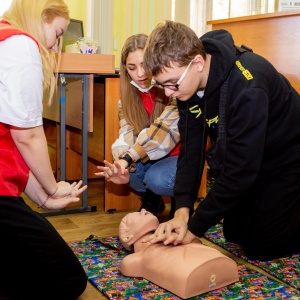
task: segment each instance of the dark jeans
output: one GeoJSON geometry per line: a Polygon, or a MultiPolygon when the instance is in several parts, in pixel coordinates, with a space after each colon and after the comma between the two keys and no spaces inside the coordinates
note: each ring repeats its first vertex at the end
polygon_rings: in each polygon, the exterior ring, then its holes
{"type": "Polygon", "coordinates": [[[0,296],[13,297],[20,299],[63,299],[61,300],[75,299],[85,290],[87,282],[86,275],[78,260],[66,243],[46,218],[31,209],[21,198],[0,196],[0,236],[1,240],[0,253],[1,262],[0,273],[0,296]]]}

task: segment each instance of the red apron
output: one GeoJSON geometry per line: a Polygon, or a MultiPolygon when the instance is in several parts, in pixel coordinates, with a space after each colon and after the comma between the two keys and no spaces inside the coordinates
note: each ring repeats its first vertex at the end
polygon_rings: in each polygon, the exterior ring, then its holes
{"type": "MultiPolygon", "coordinates": [[[[15,145],[10,132],[10,125],[5,124],[0,122],[0,196],[13,196],[18,197],[24,190],[26,186],[28,179],[29,173],[29,169],[15,145]]],[[[37,41],[29,35],[19,30],[10,27],[8,23],[2,21],[0,24],[0,42],[12,36],[21,34],[26,35],[30,37],[39,45],[37,41]]]]}

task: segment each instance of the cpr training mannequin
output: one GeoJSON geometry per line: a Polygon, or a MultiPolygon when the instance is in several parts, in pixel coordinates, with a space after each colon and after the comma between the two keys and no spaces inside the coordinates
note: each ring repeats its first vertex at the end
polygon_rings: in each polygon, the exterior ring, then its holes
{"type": "Polygon", "coordinates": [[[135,277],[142,277],[166,289],[184,299],[188,298],[213,290],[223,287],[239,280],[238,275],[237,266],[234,261],[222,254],[218,250],[202,245],[198,239],[189,244],[175,246],[171,245],[145,243],[141,240],[155,231],[159,224],[157,217],[144,209],[140,212],[135,212],[127,214],[122,220],[119,227],[119,237],[125,249],[136,252],[125,257],[121,263],[121,273],[126,276],[135,277]]]}

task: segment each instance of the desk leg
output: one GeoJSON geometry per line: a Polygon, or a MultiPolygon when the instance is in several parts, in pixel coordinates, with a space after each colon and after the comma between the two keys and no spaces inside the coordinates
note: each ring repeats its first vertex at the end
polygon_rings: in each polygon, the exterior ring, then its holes
{"type": "Polygon", "coordinates": [[[66,87],[67,83],[64,74],[60,74],[60,126],[60,150],[61,148],[60,155],[60,179],[61,181],[65,181],[66,177],[66,150],[65,152],[66,146],[66,87]]]}
{"type": "MultiPolygon", "coordinates": [[[[83,78],[82,85],[82,151],[82,175],[83,185],[86,185],[88,182],[88,102],[89,90],[88,86],[89,82],[89,75],[61,74],[59,75],[60,79],[60,177],[63,182],[66,178],[66,87],[67,83],[65,78],[83,78]]],[[[82,193],[82,207],[71,209],[54,210],[50,211],[42,212],[40,213],[46,216],[58,215],[74,213],[83,212],[87,212],[96,211],[96,206],[88,206],[88,189],[82,193]]]]}
{"type": "MultiPolygon", "coordinates": [[[[82,105],[82,175],[83,185],[87,185],[88,183],[88,106],[89,96],[88,98],[89,90],[88,86],[89,84],[89,75],[83,75],[83,81],[82,86],[83,84],[82,105]]],[[[82,197],[83,207],[86,208],[88,207],[88,192],[86,189],[83,193],[82,197]]]]}

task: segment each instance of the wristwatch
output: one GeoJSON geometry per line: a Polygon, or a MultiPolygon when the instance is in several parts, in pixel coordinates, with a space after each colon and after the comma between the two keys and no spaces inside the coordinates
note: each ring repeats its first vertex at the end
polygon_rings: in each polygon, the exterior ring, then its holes
{"type": "Polygon", "coordinates": [[[133,160],[129,154],[125,153],[122,157],[119,158],[125,160],[128,164],[127,168],[128,170],[133,162],[133,160]]]}

